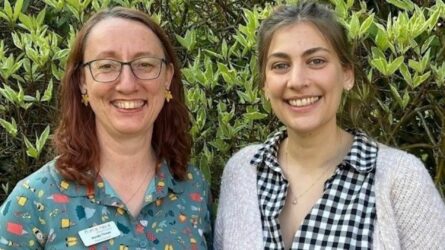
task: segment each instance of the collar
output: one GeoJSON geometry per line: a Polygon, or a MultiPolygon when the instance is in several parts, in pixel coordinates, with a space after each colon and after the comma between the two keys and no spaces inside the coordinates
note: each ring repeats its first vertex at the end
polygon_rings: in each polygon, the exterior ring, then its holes
{"type": "MultiPolygon", "coordinates": [[[[340,165],[343,167],[348,167],[360,173],[367,173],[373,171],[376,165],[378,149],[378,143],[361,131],[356,129],[347,129],[347,131],[353,135],[353,142],[350,150],[340,165]]],[[[275,172],[282,173],[278,160],[278,150],[281,143],[287,136],[287,129],[281,129],[275,133],[265,141],[255,154],[251,160],[250,163],[260,169],[265,168],[269,168],[275,172]]]]}
{"type": "MultiPolygon", "coordinates": [[[[79,184],[73,181],[68,181],[64,179],[59,173],[55,167],[55,160],[48,163],[49,172],[51,177],[54,181],[61,193],[71,197],[79,197],[81,196],[94,197],[97,201],[106,196],[105,191],[105,186],[102,178],[98,176],[92,186],[87,187],[79,184]]],[[[175,180],[166,161],[163,161],[160,165],[156,172],[155,179],[154,178],[156,193],[152,195],[154,199],[156,199],[167,196],[169,192],[169,190],[177,194],[184,192],[184,184],[175,180]]]]}

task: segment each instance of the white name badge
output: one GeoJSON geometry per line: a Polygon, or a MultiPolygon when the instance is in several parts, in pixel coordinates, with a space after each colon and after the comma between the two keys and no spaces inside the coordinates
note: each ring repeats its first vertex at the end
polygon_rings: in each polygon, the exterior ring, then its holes
{"type": "Polygon", "coordinates": [[[79,231],[78,233],[84,245],[88,247],[96,244],[116,237],[120,235],[120,232],[116,225],[114,221],[111,221],[106,223],[102,224],[89,228],[79,231]]]}

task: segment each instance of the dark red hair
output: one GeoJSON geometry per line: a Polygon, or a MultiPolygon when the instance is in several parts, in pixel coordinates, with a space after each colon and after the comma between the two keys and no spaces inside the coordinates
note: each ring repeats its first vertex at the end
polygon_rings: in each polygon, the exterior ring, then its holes
{"type": "Polygon", "coordinates": [[[165,160],[169,164],[171,172],[178,181],[185,178],[187,165],[190,158],[191,146],[191,138],[188,132],[190,127],[189,113],[185,103],[184,91],[181,79],[180,67],[174,50],[167,36],[160,26],[156,23],[146,14],[138,10],[119,7],[104,10],[93,15],[84,25],[77,35],[69,55],[64,75],[61,82],[59,97],[59,123],[55,133],[53,141],[58,157],[56,163],[56,167],[64,178],[74,181],[82,185],[89,185],[93,183],[97,175],[100,162],[98,138],[96,132],[95,116],[91,108],[82,105],[80,87],[82,72],[82,67],[85,44],[89,33],[94,26],[101,21],[108,18],[122,18],[142,23],[155,33],[160,40],[163,47],[167,63],[171,63],[174,68],[174,73],[170,87],[171,92],[174,98],[164,105],[154,124],[152,144],[159,162],[165,160]]]}

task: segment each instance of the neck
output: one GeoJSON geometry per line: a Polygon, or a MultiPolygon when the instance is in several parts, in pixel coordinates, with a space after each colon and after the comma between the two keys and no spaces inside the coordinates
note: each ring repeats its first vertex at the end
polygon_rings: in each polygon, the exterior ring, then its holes
{"type": "Polygon", "coordinates": [[[334,126],[318,131],[302,134],[296,133],[292,130],[288,130],[288,137],[284,143],[280,150],[280,155],[287,153],[288,161],[292,167],[292,169],[297,168],[304,172],[311,172],[315,169],[323,168],[341,162],[348,151],[352,142],[352,137],[351,135],[334,124],[334,126]]]}
{"type": "Polygon", "coordinates": [[[147,167],[155,169],[157,159],[151,144],[151,133],[144,137],[126,137],[128,138],[121,137],[117,138],[105,133],[100,133],[98,130],[98,137],[100,149],[100,172],[108,176],[118,176],[122,177],[139,176],[144,176],[147,172],[147,167]]]}

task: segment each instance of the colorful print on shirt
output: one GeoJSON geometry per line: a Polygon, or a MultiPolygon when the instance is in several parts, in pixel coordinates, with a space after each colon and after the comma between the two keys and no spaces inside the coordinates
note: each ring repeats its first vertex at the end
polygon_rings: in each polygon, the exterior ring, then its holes
{"type": "Polygon", "coordinates": [[[166,249],[170,250],[181,249],[207,249],[211,241],[211,231],[209,211],[209,190],[208,185],[200,171],[194,167],[189,166],[186,181],[176,181],[170,173],[168,166],[163,163],[145,194],[145,201],[140,213],[136,218],[132,217],[118,196],[113,193],[106,192],[106,183],[99,177],[96,182],[94,188],[87,188],[62,179],[55,168],[53,160],[36,172],[18,183],[16,187],[0,208],[0,249],[102,249],[117,249],[121,250],[132,249],[166,249]],[[120,236],[86,247],[77,232],[108,222],[115,223],[120,232],[120,236]]]}

